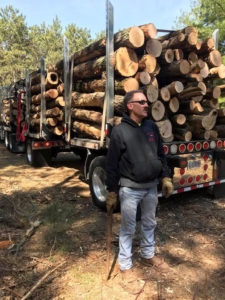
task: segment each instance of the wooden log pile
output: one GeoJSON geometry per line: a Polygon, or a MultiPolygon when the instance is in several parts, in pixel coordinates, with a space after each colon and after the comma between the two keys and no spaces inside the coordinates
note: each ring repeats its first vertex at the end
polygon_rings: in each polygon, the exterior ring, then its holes
{"type": "MultiPolygon", "coordinates": [[[[115,72],[115,97],[114,101],[115,115],[115,124],[119,122],[124,111],[123,102],[123,97],[126,92],[136,89],[143,90],[149,102],[149,117],[155,121],[159,128],[161,136],[164,142],[197,140],[202,139],[214,139],[218,137],[222,137],[225,131],[221,131],[225,117],[218,108],[218,99],[221,94],[221,87],[213,85],[214,79],[225,77],[225,67],[222,63],[221,55],[219,51],[215,49],[214,40],[210,38],[199,42],[197,29],[190,26],[156,38],[157,30],[152,23],[145,25],[132,27],[119,32],[114,35],[115,49],[111,59],[115,72]]],[[[106,81],[106,74],[105,39],[101,39],[74,54],[72,106],[72,129],[75,136],[99,139],[101,135],[101,126],[104,102],[106,81]]],[[[62,74],[63,64],[61,60],[56,65],[57,73],[62,74]]]]}
{"type": "MultiPolygon", "coordinates": [[[[47,72],[45,80],[45,95],[44,93],[46,104],[46,115],[45,113],[46,121],[46,125],[49,131],[55,135],[60,136],[63,134],[64,116],[64,109],[65,103],[63,95],[64,87],[63,83],[59,79],[58,72],[47,72]]],[[[31,77],[31,92],[30,115],[30,131],[33,133],[38,133],[40,129],[41,105],[41,79],[40,74],[31,77]]]]}

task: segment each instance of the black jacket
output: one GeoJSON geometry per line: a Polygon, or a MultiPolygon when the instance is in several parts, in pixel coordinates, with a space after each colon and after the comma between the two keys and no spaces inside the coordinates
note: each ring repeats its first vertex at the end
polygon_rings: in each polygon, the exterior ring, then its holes
{"type": "Polygon", "coordinates": [[[109,191],[117,191],[120,177],[128,178],[134,182],[141,183],[149,182],[158,178],[169,176],[165,155],[158,128],[155,123],[150,120],[144,119],[140,126],[126,115],[122,119],[121,123],[113,128],[110,139],[110,143],[107,155],[106,169],[107,177],[107,187],[109,191]]]}

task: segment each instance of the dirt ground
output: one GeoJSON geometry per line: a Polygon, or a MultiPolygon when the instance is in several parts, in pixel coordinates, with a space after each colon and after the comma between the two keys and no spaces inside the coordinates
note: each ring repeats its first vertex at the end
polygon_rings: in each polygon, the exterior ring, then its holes
{"type": "MultiPolygon", "coordinates": [[[[121,284],[121,278],[116,264],[112,270],[110,280],[106,281],[106,239],[107,217],[104,212],[93,206],[90,195],[88,185],[82,181],[82,162],[72,154],[59,154],[52,167],[46,167],[39,169],[35,169],[27,165],[24,154],[15,154],[9,153],[1,142],[0,150],[0,299],[9,300],[16,299],[27,299],[25,295],[30,291],[30,299],[41,299],[68,300],[72,299],[109,300],[123,299],[156,300],[174,299],[185,300],[193,299],[212,300],[225,300],[225,224],[225,198],[215,199],[208,195],[206,190],[200,190],[175,196],[167,200],[161,200],[158,207],[157,217],[156,244],[156,252],[165,259],[169,266],[165,273],[154,268],[144,267],[139,263],[139,221],[133,245],[134,270],[138,278],[139,292],[135,295],[121,284]]],[[[111,265],[115,262],[118,250],[118,238],[120,218],[120,214],[116,213],[113,217],[113,229],[111,259],[111,265]]]]}

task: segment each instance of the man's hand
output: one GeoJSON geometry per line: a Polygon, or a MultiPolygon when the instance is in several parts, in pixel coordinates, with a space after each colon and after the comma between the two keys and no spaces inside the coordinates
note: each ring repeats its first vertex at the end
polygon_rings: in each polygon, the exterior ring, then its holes
{"type": "Polygon", "coordinates": [[[162,180],[162,195],[167,198],[173,193],[174,189],[174,188],[171,178],[167,177],[164,177],[162,180]]]}
{"type": "Polygon", "coordinates": [[[107,212],[110,213],[108,212],[112,211],[116,208],[117,204],[117,194],[114,192],[108,192],[106,199],[106,204],[107,212]]]}

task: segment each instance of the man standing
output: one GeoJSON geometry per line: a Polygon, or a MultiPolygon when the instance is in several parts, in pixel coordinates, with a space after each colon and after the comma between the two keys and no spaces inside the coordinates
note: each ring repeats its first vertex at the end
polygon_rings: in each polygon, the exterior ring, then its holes
{"type": "Polygon", "coordinates": [[[141,207],[141,232],[142,236],[140,245],[141,249],[141,262],[146,265],[159,265],[161,261],[154,254],[154,232],[156,225],[156,221],[155,214],[158,201],[157,194],[157,185],[160,178],[162,181],[162,188],[163,194],[167,197],[173,193],[173,186],[171,178],[169,176],[166,160],[158,129],[154,122],[146,118],[148,115],[148,102],[145,96],[141,90],[134,90],[126,94],[124,98],[124,104],[128,114],[123,116],[121,123],[113,128],[107,155],[106,171],[107,175],[107,186],[108,192],[106,201],[107,211],[115,209],[117,202],[117,194],[119,191],[119,195],[121,210],[121,223],[119,241],[119,253],[118,260],[123,278],[129,278],[132,272],[132,241],[136,225],[136,214],[138,203],[141,207]]]}

